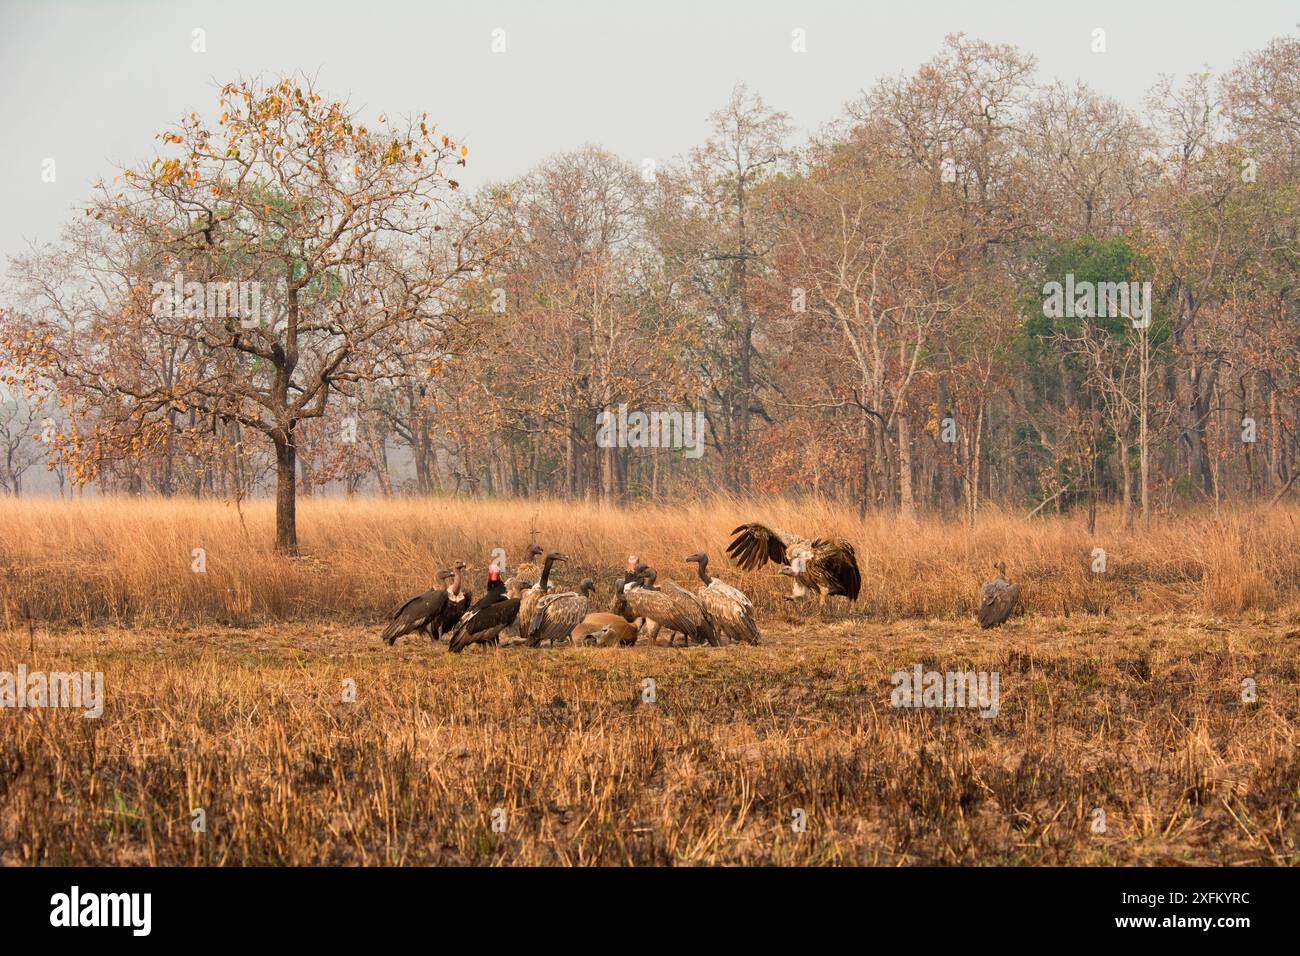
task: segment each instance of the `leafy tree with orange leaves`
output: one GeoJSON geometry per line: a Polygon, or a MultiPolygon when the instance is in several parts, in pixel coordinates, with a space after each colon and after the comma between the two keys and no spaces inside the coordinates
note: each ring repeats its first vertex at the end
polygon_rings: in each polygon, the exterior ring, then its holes
{"type": "Polygon", "coordinates": [[[420,116],[397,124],[380,114],[375,129],[363,124],[356,110],[322,96],[307,77],[287,77],[271,81],[245,80],[221,87],[216,127],[194,112],[161,136],[160,154],[149,164],[124,170],[113,184],[100,183],[87,215],[94,226],[79,233],[84,250],[112,261],[113,285],[70,291],[41,282],[39,262],[24,270],[27,297],[36,307],[23,333],[10,339],[14,364],[47,376],[84,411],[97,409],[92,432],[75,440],[86,466],[77,477],[87,481],[111,450],[130,452],[168,437],[179,414],[234,422],[265,436],[274,449],[276,465],[276,548],[296,553],[295,490],[296,433],[302,422],[324,416],[336,396],[354,397],[364,383],[401,378],[422,365],[408,356],[426,353],[466,319],[455,289],[498,251],[481,244],[484,220],[451,203],[468,150],[420,116]]]}

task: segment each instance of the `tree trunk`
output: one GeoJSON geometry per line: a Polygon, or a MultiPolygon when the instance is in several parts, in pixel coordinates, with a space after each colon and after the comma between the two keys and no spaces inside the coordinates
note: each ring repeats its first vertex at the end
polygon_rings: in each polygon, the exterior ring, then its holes
{"type": "Polygon", "coordinates": [[[912,482],[912,464],[909,423],[905,413],[900,412],[897,417],[897,434],[899,450],[898,475],[899,473],[900,515],[909,519],[915,518],[915,506],[912,482]]]}
{"type": "Polygon", "coordinates": [[[275,446],[277,469],[276,502],[276,550],[284,554],[295,555],[299,552],[296,531],[295,449],[292,439],[292,431],[287,436],[272,438],[275,446]]]}

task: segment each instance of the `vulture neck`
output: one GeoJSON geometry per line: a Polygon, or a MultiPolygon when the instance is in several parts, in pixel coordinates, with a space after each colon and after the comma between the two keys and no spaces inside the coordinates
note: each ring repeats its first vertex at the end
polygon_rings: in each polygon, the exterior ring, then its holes
{"type": "Polygon", "coordinates": [[[537,586],[544,591],[549,587],[549,576],[554,559],[548,556],[544,563],[541,576],[537,586]]]}
{"type": "Polygon", "coordinates": [[[711,584],[712,580],[707,571],[707,559],[698,562],[697,568],[698,576],[702,583],[707,586],[711,584]]]}
{"type": "Polygon", "coordinates": [[[461,571],[456,568],[453,572],[452,582],[448,588],[448,591],[452,594],[459,594],[461,589],[461,580],[462,582],[461,571]]]}

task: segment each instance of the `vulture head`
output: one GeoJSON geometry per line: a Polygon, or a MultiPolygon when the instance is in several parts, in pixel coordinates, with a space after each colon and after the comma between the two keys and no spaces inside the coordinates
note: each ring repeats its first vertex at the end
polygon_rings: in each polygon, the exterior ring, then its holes
{"type": "Polygon", "coordinates": [[[549,552],[546,556],[546,560],[553,562],[566,562],[570,559],[567,555],[557,550],[549,552]]]}
{"type": "Polygon", "coordinates": [[[778,569],[778,574],[792,577],[796,577],[805,572],[807,564],[807,556],[800,554],[792,557],[789,564],[783,566],[778,569]]]}
{"type": "Polygon", "coordinates": [[[531,543],[528,547],[525,554],[525,561],[530,562],[537,556],[544,553],[544,549],[539,545],[535,543],[531,543]]]}
{"type": "Polygon", "coordinates": [[[596,590],[596,586],[593,580],[589,578],[584,578],[580,583],[578,587],[578,592],[583,595],[589,595],[596,590]]]}

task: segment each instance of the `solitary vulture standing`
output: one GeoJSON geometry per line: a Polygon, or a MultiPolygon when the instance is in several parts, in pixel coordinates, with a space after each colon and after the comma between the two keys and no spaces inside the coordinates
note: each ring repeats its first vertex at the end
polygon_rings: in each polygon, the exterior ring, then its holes
{"type": "Polygon", "coordinates": [[[737,566],[744,570],[755,570],[770,560],[780,566],[778,573],[794,578],[792,599],[802,598],[811,591],[819,594],[819,607],[824,610],[826,597],[838,595],[856,601],[861,589],[861,576],[854,548],[846,539],[837,537],[809,539],[757,523],[751,523],[733,529],[734,538],[726,550],[737,566]]]}
{"type": "MultiPolygon", "coordinates": [[[[409,633],[425,630],[432,619],[442,611],[447,601],[447,592],[443,586],[435,587],[407,601],[396,610],[381,635],[386,644],[392,646],[397,638],[409,633]]],[[[453,576],[453,572],[446,570],[440,570],[435,577],[439,585],[453,576]]]]}
{"type": "Polygon", "coordinates": [[[557,639],[567,639],[573,630],[586,616],[589,606],[589,596],[596,589],[592,579],[583,579],[579,585],[577,592],[564,592],[541,597],[533,613],[528,630],[526,644],[533,648],[547,639],[553,647],[557,639]]]}
{"type": "Polygon", "coordinates": [[[480,605],[465,615],[450,636],[449,651],[459,653],[473,643],[496,643],[502,630],[516,621],[520,605],[519,583],[515,578],[506,584],[506,592],[497,599],[485,605],[480,601],[480,605]]]}
{"type": "Polygon", "coordinates": [[[569,557],[558,551],[552,551],[546,555],[539,580],[535,583],[528,590],[523,592],[518,617],[518,626],[521,637],[528,638],[532,619],[539,602],[543,596],[547,595],[549,587],[549,577],[553,563],[557,561],[566,562],[569,557]]]}
{"type": "Polygon", "coordinates": [[[667,629],[680,632],[689,640],[705,641],[716,646],[721,642],[697,598],[673,581],[665,580],[661,587],[656,587],[657,573],[653,567],[644,567],[634,582],[625,588],[616,601],[614,610],[625,617],[629,614],[634,618],[646,618],[667,629]]]}
{"type": "Polygon", "coordinates": [[[685,560],[689,563],[697,563],[699,578],[704,586],[695,593],[705,615],[716,631],[733,642],[759,644],[760,636],[754,617],[754,609],[752,603],[745,594],[736,588],[710,576],[707,569],[708,557],[704,550],[688,556],[685,560]]]}
{"type": "Polygon", "coordinates": [[[982,628],[987,629],[1001,625],[1009,618],[1018,603],[1021,587],[1019,583],[1011,584],[1005,577],[1006,564],[1000,560],[993,565],[998,572],[997,578],[984,584],[981,590],[977,619],[982,628]]]}

